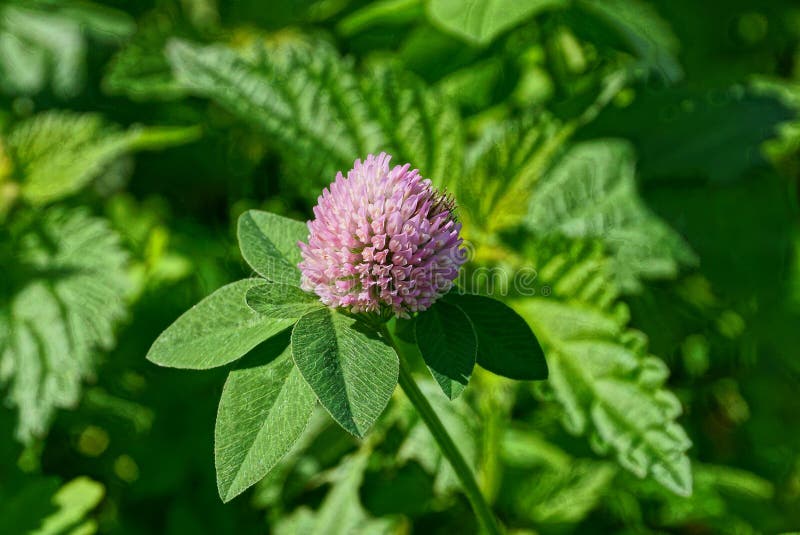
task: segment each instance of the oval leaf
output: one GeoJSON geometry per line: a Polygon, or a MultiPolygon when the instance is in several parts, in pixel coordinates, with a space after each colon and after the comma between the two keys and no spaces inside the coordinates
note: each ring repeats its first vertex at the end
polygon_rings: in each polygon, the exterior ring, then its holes
{"type": "Polygon", "coordinates": [[[256,279],[246,279],[222,287],[183,314],[157,338],[147,354],[147,359],[161,366],[192,369],[207,369],[227,364],[243,356],[258,344],[291,326],[295,321],[291,319],[272,319],[259,314],[246,305],[245,296],[249,288],[264,282],[256,279]]]}
{"type": "Polygon", "coordinates": [[[250,210],[239,216],[237,234],[242,256],[257,273],[270,281],[298,285],[300,281],[300,273],[296,265],[302,260],[297,242],[307,239],[308,231],[305,223],[267,212],[255,210],[250,210]]]}
{"type": "Polygon", "coordinates": [[[525,320],[512,309],[503,303],[486,296],[450,293],[444,298],[447,302],[457,305],[471,320],[478,338],[478,348],[477,361],[480,366],[496,374],[516,380],[538,380],[547,379],[548,369],[542,348],[525,320]]]}
{"type": "Polygon", "coordinates": [[[272,318],[298,319],[315,308],[323,306],[318,297],[303,291],[295,286],[278,283],[266,283],[249,288],[246,294],[246,301],[248,306],[255,311],[265,316],[272,318]]]}
{"type": "Polygon", "coordinates": [[[470,43],[483,46],[488,44],[496,37],[505,31],[517,25],[537,13],[549,9],[563,7],[568,3],[564,0],[431,0],[428,4],[428,16],[432,23],[470,43]]]}
{"type": "Polygon", "coordinates": [[[364,324],[325,307],[307,314],[298,321],[292,333],[292,355],[298,368],[325,408],[344,429],[361,438],[384,410],[397,384],[399,368],[399,362],[396,353],[364,324]]]}
{"type": "Polygon", "coordinates": [[[215,460],[218,490],[223,501],[227,502],[263,478],[293,446],[306,427],[316,403],[316,399],[313,392],[303,379],[293,362],[290,347],[281,339],[269,350],[272,354],[279,353],[276,359],[264,365],[235,370],[230,373],[224,387],[218,410],[215,431],[215,460]]]}
{"type": "Polygon", "coordinates": [[[416,338],[421,354],[432,374],[446,395],[451,399],[458,397],[467,385],[476,361],[478,342],[472,323],[465,313],[456,305],[439,301],[417,318],[415,325],[416,338]]]}

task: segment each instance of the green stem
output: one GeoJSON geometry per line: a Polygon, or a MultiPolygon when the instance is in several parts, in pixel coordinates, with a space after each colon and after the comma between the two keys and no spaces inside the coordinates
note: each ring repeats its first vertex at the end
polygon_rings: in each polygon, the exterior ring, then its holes
{"type": "Polygon", "coordinates": [[[446,457],[453,468],[461,483],[464,491],[483,530],[490,535],[500,535],[500,530],[493,513],[481,492],[472,471],[434,410],[414,380],[406,362],[407,356],[400,345],[399,346],[385,325],[382,332],[397,354],[400,362],[399,383],[404,392],[416,409],[438,444],[442,454],[446,457]]]}

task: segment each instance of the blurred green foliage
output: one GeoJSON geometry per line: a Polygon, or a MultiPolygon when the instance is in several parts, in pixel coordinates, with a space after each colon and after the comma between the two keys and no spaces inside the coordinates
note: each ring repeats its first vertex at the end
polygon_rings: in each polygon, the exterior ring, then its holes
{"type": "Polygon", "coordinates": [[[455,194],[474,258],[465,270],[480,291],[499,293],[530,323],[544,347],[552,377],[544,384],[514,383],[477,369],[464,396],[450,403],[429,383],[424,388],[470,462],[503,524],[513,533],[776,533],[800,529],[800,328],[800,244],[797,183],[800,173],[800,8],[793,1],[585,0],[235,0],[0,0],[0,386],[5,402],[0,421],[0,533],[448,533],[478,529],[453,474],[406,400],[398,392],[368,438],[358,442],[318,413],[289,457],[249,492],[224,506],[217,495],[213,465],[214,420],[226,370],[190,373],[154,367],[143,358],[152,342],[180,313],[223,284],[249,275],[235,245],[235,219],[248,208],[260,208],[305,221],[321,188],[368,151],[388,150],[455,194]]]}

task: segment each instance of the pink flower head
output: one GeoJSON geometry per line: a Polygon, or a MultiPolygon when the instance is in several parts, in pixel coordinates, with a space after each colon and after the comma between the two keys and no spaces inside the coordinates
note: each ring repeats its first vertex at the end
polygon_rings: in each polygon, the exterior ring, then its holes
{"type": "Polygon", "coordinates": [[[459,233],[462,225],[455,220],[453,200],[438,191],[409,164],[389,168],[390,155],[383,153],[377,156],[369,155],[364,162],[357,159],[346,177],[338,173],[334,182],[324,190],[313,210],[316,219],[308,222],[309,236],[308,244],[299,242],[303,261],[298,266],[302,273],[302,289],[316,293],[327,306],[345,308],[353,312],[393,313],[401,318],[429,308],[439,297],[449,291],[466,256],[459,233]]]}

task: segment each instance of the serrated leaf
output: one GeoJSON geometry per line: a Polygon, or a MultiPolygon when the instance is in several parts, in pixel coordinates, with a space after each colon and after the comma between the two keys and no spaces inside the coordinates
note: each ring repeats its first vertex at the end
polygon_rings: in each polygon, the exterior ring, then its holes
{"type": "Polygon", "coordinates": [[[508,477],[508,483],[501,492],[500,502],[506,502],[515,513],[536,523],[554,525],[573,524],[581,521],[594,509],[607,493],[618,470],[611,462],[573,458],[554,444],[548,442],[536,432],[512,427],[504,431],[502,438],[502,454],[507,464],[518,469],[517,477],[508,477]]]}
{"type": "Polygon", "coordinates": [[[298,242],[307,240],[309,231],[304,223],[286,218],[272,213],[255,210],[250,210],[239,216],[237,231],[240,249],[243,257],[256,272],[270,281],[298,285],[300,281],[300,273],[297,265],[302,260],[298,242]]]}
{"type": "Polygon", "coordinates": [[[351,169],[354,159],[384,150],[392,154],[396,163],[412,162],[423,175],[441,183],[451,176],[452,166],[460,164],[463,141],[459,116],[451,104],[437,93],[425,88],[419,80],[390,64],[382,63],[362,74],[357,73],[351,61],[342,58],[326,44],[317,42],[312,48],[302,41],[267,46],[263,42],[241,51],[219,46],[202,47],[185,41],[173,40],[168,47],[167,54],[178,80],[193,93],[211,98],[242,119],[256,126],[278,144],[296,178],[307,181],[309,194],[316,194],[321,185],[328,184],[337,171],[351,169]]]}
{"type": "Polygon", "coordinates": [[[174,6],[167,4],[143,17],[139,22],[137,31],[129,43],[112,58],[103,80],[103,87],[106,92],[115,95],[125,95],[134,100],[171,100],[183,97],[187,92],[173,77],[170,65],[163,51],[169,39],[175,37],[194,37],[196,33],[183,17],[179,9],[174,6]]]}
{"type": "Polygon", "coordinates": [[[673,420],[681,413],[680,404],[673,394],[662,387],[665,374],[656,379],[650,371],[653,358],[645,354],[640,344],[625,344],[631,334],[617,320],[598,310],[542,298],[531,298],[517,302],[515,307],[539,334],[545,348],[550,369],[549,387],[564,411],[563,420],[565,427],[575,435],[590,434],[593,438],[592,445],[601,452],[609,448],[614,451],[620,465],[641,477],[649,476],[679,495],[691,495],[692,483],[690,464],[686,452],[692,444],[682,427],[673,420]]]}
{"type": "Polygon", "coordinates": [[[257,345],[290,327],[296,320],[265,317],[248,307],[245,301],[247,290],[264,282],[258,279],[246,279],[224,286],[205,298],[182,315],[159,336],[148,352],[147,359],[161,366],[192,369],[206,369],[225,365],[242,357],[257,345]]]}
{"type": "Polygon", "coordinates": [[[171,40],[167,48],[167,55],[177,79],[184,87],[194,93],[211,98],[241,118],[258,127],[278,143],[305,172],[326,177],[325,184],[341,169],[349,168],[355,158],[377,151],[384,145],[380,130],[370,116],[350,64],[342,61],[323,45],[312,51],[300,44],[273,50],[254,46],[248,55],[222,46],[199,46],[182,40],[171,40]]]}
{"type": "Polygon", "coordinates": [[[476,359],[478,344],[475,330],[468,316],[456,305],[439,301],[419,315],[415,322],[415,335],[420,352],[432,375],[450,400],[459,396],[469,381],[476,359]]]}
{"type": "Polygon", "coordinates": [[[566,0],[431,0],[427,6],[428,17],[432,23],[472,44],[485,46],[503,32],[521,23],[530,17],[545,10],[564,7],[568,4],[566,0]]]}
{"type": "Polygon", "coordinates": [[[483,368],[499,375],[518,380],[539,380],[548,378],[547,366],[541,346],[528,325],[515,311],[500,301],[488,297],[452,292],[446,296],[445,300],[458,306],[469,318],[476,334],[478,343],[477,362],[483,368]]]}
{"type": "Polygon", "coordinates": [[[287,338],[275,339],[268,342],[266,353],[275,359],[265,364],[230,371],[220,400],[215,429],[215,461],[219,494],[224,502],[229,501],[260,480],[279,462],[302,434],[311,416],[316,400],[313,392],[302,377],[293,362],[287,338]]]}
{"type": "Polygon", "coordinates": [[[0,382],[8,385],[8,401],[19,410],[18,438],[24,442],[45,434],[55,409],[72,407],[78,402],[82,380],[93,371],[95,350],[108,348],[114,344],[114,329],[126,312],[124,297],[128,283],[125,270],[127,256],[120,246],[118,237],[104,220],[92,217],[82,210],[51,209],[44,212],[21,236],[4,271],[12,290],[10,302],[0,305],[0,382]]]}
{"type": "Polygon", "coordinates": [[[398,382],[399,363],[397,355],[373,330],[359,321],[326,308],[308,313],[299,320],[292,331],[292,352],[295,363],[305,379],[314,391],[321,403],[336,421],[347,431],[362,438],[385,408],[398,382]]]}
{"type": "Polygon", "coordinates": [[[183,143],[197,137],[198,131],[192,128],[150,128],[136,127],[123,131],[103,121],[99,115],[52,111],[40,114],[18,124],[11,130],[6,141],[9,154],[14,165],[20,185],[21,196],[32,205],[42,205],[75,193],[87,185],[121,156],[135,150],[158,148],[183,143]]]}
{"type": "Polygon", "coordinates": [[[638,291],[643,278],[673,278],[682,266],[694,265],[698,259],[680,236],[648,209],[636,191],[634,149],[626,142],[618,140],[598,140],[578,144],[572,147],[536,187],[526,224],[533,233],[541,235],[563,235],[573,238],[599,239],[612,251],[618,283],[623,290],[638,291]]]}
{"type": "Polygon", "coordinates": [[[545,113],[527,113],[518,118],[504,122],[487,129],[467,154],[465,174],[450,183],[459,202],[460,211],[468,222],[472,223],[489,232],[496,232],[517,227],[523,222],[537,183],[550,167],[575,129],[573,124],[564,124],[545,113]]]}
{"type": "Polygon", "coordinates": [[[371,113],[379,123],[390,151],[395,157],[395,163],[410,162],[413,167],[419,168],[424,176],[431,179],[439,186],[446,186],[453,177],[461,175],[463,158],[463,128],[458,110],[440,92],[427,89],[420,80],[392,64],[377,63],[364,74],[365,97],[370,105],[371,113]],[[387,101],[393,105],[387,106],[387,101]]]}
{"type": "Polygon", "coordinates": [[[249,289],[246,294],[246,302],[251,309],[267,317],[275,318],[298,319],[315,308],[323,306],[317,296],[305,292],[294,286],[278,283],[268,283],[255,286],[249,289]]]}

